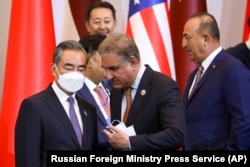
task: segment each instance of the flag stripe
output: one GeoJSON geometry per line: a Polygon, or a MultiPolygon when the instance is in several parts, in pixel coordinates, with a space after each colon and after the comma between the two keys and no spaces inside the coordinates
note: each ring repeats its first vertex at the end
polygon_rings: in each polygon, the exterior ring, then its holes
{"type": "Polygon", "coordinates": [[[130,1],[129,17],[127,29],[127,33],[132,35],[136,43],[139,48],[141,54],[142,62],[145,64],[149,64],[153,69],[161,72],[175,79],[175,72],[173,55],[169,24],[168,18],[168,6],[165,0],[153,0],[149,1],[142,1],[138,4],[133,1],[130,1]]]}
{"type": "Polygon", "coordinates": [[[128,18],[129,17],[130,17],[134,14],[140,11],[153,6],[157,4],[165,2],[167,0],[145,0],[140,2],[140,0],[130,0],[129,9],[130,7],[129,12],[128,18]]]}
{"type": "Polygon", "coordinates": [[[126,31],[127,35],[128,35],[132,38],[133,37],[131,28],[130,19],[127,23],[126,31]]]}
{"type": "Polygon", "coordinates": [[[156,58],[154,55],[154,51],[152,47],[151,43],[147,35],[147,33],[140,13],[136,13],[130,18],[131,32],[132,32],[131,36],[133,36],[134,40],[138,47],[140,52],[141,58],[142,63],[151,65],[151,67],[155,70],[160,71],[160,69],[156,58]]]}
{"type": "Polygon", "coordinates": [[[144,22],[147,32],[149,38],[152,45],[152,47],[154,50],[155,55],[157,59],[160,69],[160,71],[171,76],[171,73],[168,65],[167,67],[166,64],[168,64],[167,56],[165,50],[163,42],[160,31],[158,25],[157,21],[154,14],[153,8],[148,8],[142,11],[141,12],[142,17],[144,21],[144,22]],[[155,38],[156,37],[158,38],[155,38]]]}
{"type": "Polygon", "coordinates": [[[164,3],[166,4],[158,5],[157,5],[153,7],[155,15],[156,15],[157,23],[159,25],[160,31],[162,35],[161,36],[163,40],[163,43],[165,47],[165,51],[167,55],[168,64],[170,69],[172,78],[175,79],[175,69],[173,52],[172,47],[172,41],[170,28],[169,17],[169,12],[168,3],[164,3]]]}

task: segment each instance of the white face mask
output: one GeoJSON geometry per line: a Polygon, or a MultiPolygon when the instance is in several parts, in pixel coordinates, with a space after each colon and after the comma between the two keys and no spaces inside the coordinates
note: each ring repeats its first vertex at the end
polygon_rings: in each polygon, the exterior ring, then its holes
{"type": "Polygon", "coordinates": [[[84,75],[78,72],[74,71],[75,72],[70,72],[63,74],[59,74],[58,69],[57,71],[57,67],[56,66],[57,73],[58,71],[59,77],[58,82],[62,89],[63,88],[65,91],[73,93],[79,90],[83,87],[85,78],[84,75]]]}

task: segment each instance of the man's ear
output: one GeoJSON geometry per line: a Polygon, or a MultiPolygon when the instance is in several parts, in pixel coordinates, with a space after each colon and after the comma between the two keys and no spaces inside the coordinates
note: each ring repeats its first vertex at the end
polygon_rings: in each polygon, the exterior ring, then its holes
{"type": "Polygon", "coordinates": [[[131,56],[129,59],[129,63],[133,66],[134,66],[139,63],[138,62],[138,61],[136,57],[135,56],[131,56]]]}
{"type": "Polygon", "coordinates": [[[86,68],[91,68],[92,66],[92,61],[93,61],[90,57],[87,62],[86,68]]]}
{"type": "Polygon", "coordinates": [[[50,66],[51,71],[53,76],[56,77],[58,74],[56,70],[56,65],[53,63],[51,63],[50,66]]]}
{"type": "Polygon", "coordinates": [[[89,24],[88,21],[85,21],[85,26],[87,31],[90,32],[89,24]]]}
{"type": "Polygon", "coordinates": [[[207,33],[205,33],[202,35],[204,46],[207,46],[210,40],[211,40],[211,36],[207,33]]]}

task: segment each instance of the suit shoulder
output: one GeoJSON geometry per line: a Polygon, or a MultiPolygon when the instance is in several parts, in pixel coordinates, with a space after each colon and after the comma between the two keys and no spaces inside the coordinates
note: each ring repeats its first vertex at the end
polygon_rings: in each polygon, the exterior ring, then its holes
{"type": "Polygon", "coordinates": [[[165,74],[164,74],[161,72],[153,70],[149,65],[146,65],[146,71],[144,73],[143,78],[152,80],[152,78],[157,80],[153,80],[153,81],[157,81],[159,80],[164,81],[175,82],[171,77],[165,74]]]}
{"type": "Polygon", "coordinates": [[[246,67],[240,60],[235,57],[234,57],[229,54],[225,52],[224,53],[225,55],[223,61],[222,59],[223,64],[229,66],[229,68],[235,67],[239,66],[237,67],[241,67],[246,68],[246,67]]]}
{"type": "Polygon", "coordinates": [[[166,82],[173,83],[173,84],[177,82],[169,76],[160,72],[156,71],[154,71],[152,76],[154,79],[153,80],[157,81],[166,82]]]}
{"type": "Polygon", "coordinates": [[[45,92],[47,91],[44,90],[39,92],[38,92],[23,99],[23,103],[25,101],[40,102],[41,102],[41,99],[44,98],[46,93],[45,92]]]}

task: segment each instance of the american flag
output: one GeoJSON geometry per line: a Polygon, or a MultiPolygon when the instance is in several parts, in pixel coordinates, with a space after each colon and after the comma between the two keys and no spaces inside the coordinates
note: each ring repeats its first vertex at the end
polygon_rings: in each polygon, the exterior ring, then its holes
{"type": "Polygon", "coordinates": [[[172,44],[170,32],[169,19],[169,10],[167,0],[130,0],[129,9],[127,28],[127,34],[133,38],[138,47],[140,51],[141,59],[143,64],[149,64],[154,70],[159,71],[175,79],[175,71],[173,53],[172,48],[172,44]]]}

